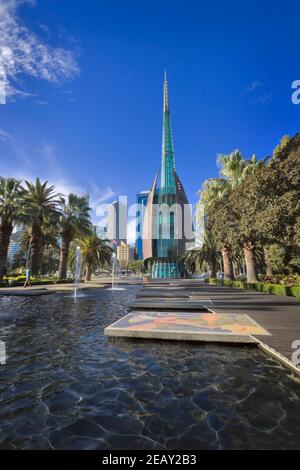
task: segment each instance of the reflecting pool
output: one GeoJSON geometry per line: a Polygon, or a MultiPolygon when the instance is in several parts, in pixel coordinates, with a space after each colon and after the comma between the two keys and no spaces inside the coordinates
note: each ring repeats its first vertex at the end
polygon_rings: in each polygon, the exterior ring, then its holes
{"type": "Polygon", "coordinates": [[[109,339],[103,336],[103,328],[125,314],[127,306],[134,298],[139,287],[128,287],[125,291],[94,290],[75,302],[69,295],[57,294],[40,297],[0,297],[0,339],[6,342],[7,363],[0,368],[0,448],[37,449],[204,449],[300,448],[300,384],[282,367],[257,349],[156,341],[109,339]]]}

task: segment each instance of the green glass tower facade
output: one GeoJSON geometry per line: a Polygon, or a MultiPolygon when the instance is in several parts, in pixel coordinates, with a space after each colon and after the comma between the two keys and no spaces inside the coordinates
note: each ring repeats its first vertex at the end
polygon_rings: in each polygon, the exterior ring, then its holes
{"type": "Polygon", "coordinates": [[[161,176],[161,184],[160,190],[166,194],[175,194],[175,181],[174,177],[175,165],[174,152],[172,132],[170,114],[169,106],[168,83],[167,78],[165,73],[164,88],[164,95],[163,118],[163,124],[162,147],[161,176]]]}
{"type": "Polygon", "coordinates": [[[164,84],[163,117],[162,148],[160,176],[160,185],[158,185],[158,175],[156,175],[148,200],[146,214],[147,219],[145,233],[143,233],[143,257],[153,278],[181,277],[184,273],[180,260],[185,251],[186,240],[184,232],[184,225],[189,217],[184,207],[188,202],[182,185],[176,173],[175,166],[174,151],[169,103],[168,82],[165,73],[164,84]]]}

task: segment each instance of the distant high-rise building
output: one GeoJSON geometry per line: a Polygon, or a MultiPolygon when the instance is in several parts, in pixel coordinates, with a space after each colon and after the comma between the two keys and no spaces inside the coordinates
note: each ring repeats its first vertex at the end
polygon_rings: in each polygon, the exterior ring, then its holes
{"type": "Polygon", "coordinates": [[[8,267],[10,268],[13,262],[14,258],[18,253],[20,250],[20,241],[23,229],[17,229],[17,231],[13,233],[12,233],[8,250],[7,259],[8,267]]]}
{"type": "Polygon", "coordinates": [[[143,259],[143,246],[142,239],[143,221],[145,212],[150,191],[142,191],[136,195],[136,247],[137,255],[138,259],[143,259]]]}
{"type": "Polygon", "coordinates": [[[125,244],[127,240],[127,206],[119,201],[115,201],[109,204],[107,209],[108,213],[107,222],[107,236],[109,240],[111,240],[112,244],[116,246],[120,245],[122,240],[125,244]]]}
{"type": "Polygon", "coordinates": [[[96,235],[101,238],[107,238],[107,226],[96,225],[93,227],[96,235]]]}
{"type": "Polygon", "coordinates": [[[135,251],[133,247],[131,247],[122,241],[121,241],[120,245],[117,248],[117,258],[119,262],[121,262],[128,263],[129,261],[134,259],[134,253],[135,251]]]}

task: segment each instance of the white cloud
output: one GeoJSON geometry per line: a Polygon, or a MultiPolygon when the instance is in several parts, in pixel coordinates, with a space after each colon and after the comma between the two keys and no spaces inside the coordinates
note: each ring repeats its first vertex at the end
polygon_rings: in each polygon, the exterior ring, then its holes
{"type": "Polygon", "coordinates": [[[67,195],[72,192],[82,196],[86,193],[82,187],[71,182],[66,179],[62,178],[56,178],[52,176],[47,177],[43,174],[37,175],[34,171],[28,170],[21,170],[17,168],[6,167],[1,169],[1,176],[7,178],[9,177],[24,181],[35,181],[38,175],[42,181],[48,181],[49,184],[55,186],[56,191],[64,195],[67,195]]]}
{"type": "MultiPolygon", "coordinates": [[[[34,181],[38,175],[42,181],[48,181],[49,184],[55,186],[55,190],[59,193],[66,196],[72,192],[80,196],[86,195],[88,191],[91,210],[91,219],[94,224],[106,225],[105,209],[108,203],[116,193],[111,187],[101,187],[93,183],[92,187],[89,185],[85,187],[73,181],[71,175],[66,175],[66,171],[61,168],[55,156],[55,148],[49,144],[45,144],[41,151],[41,155],[43,163],[43,171],[35,167],[34,163],[28,162],[25,167],[24,155],[21,159],[19,154],[17,159],[21,160],[21,167],[15,163],[14,165],[8,162],[1,166],[1,171],[0,176],[7,178],[12,177],[24,181],[34,181]]],[[[1,132],[0,139],[1,141],[1,132]]]]}
{"type": "Polygon", "coordinates": [[[43,79],[50,82],[58,83],[63,80],[73,78],[79,71],[78,65],[75,57],[73,51],[60,47],[54,47],[42,41],[36,34],[32,32],[22,23],[18,14],[18,8],[22,3],[35,4],[30,0],[1,0],[0,7],[0,81],[4,82],[7,96],[18,95],[27,96],[33,94],[29,91],[21,88],[21,76],[26,75],[33,77],[43,79]]]}
{"type": "Polygon", "coordinates": [[[1,177],[13,177],[17,179],[34,181],[38,175],[42,181],[46,181],[55,186],[56,191],[66,196],[70,193],[74,193],[81,196],[89,193],[89,198],[91,210],[91,215],[93,223],[102,225],[106,225],[105,213],[107,205],[116,195],[116,191],[109,186],[100,186],[93,181],[89,181],[85,184],[73,182],[72,169],[61,167],[59,151],[50,141],[45,141],[37,148],[30,147],[30,151],[23,143],[14,138],[4,130],[0,129],[0,140],[8,140],[14,156],[14,161],[7,159],[1,166],[1,177]]]}
{"type": "Polygon", "coordinates": [[[265,87],[264,83],[259,80],[255,80],[246,88],[245,92],[251,96],[251,102],[257,104],[263,105],[268,104],[272,101],[272,94],[267,91],[265,91],[265,87]]]}
{"type": "Polygon", "coordinates": [[[136,239],[136,219],[135,217],[128,221],[127,228],[127,243],[130,244],[134,244],[136,239]]]}
{"type": "Polygon", "coordinates": [[[251,93],[252,92],[263,86],[263,84],[260,80],[256,80],[250,84],[247,88],[246,91],[251,93]]]}
{"type": "Polygon", "coordinates": [[[93,183],[93,186],[89,185],[90,201],[90,205],[97,215],[101,216],[103,211],[103,205],[116,195],[116,192],[109,187],[104,190],[99,190],[99,187],[93,183]]]}
{"type": "Polygon", "coordinates": [[[267,92],[257,97],[256,102],[263,105],[265,104],[269,104],[272,100],[272,94],[267,92]]]}
{"type": "Polygon", "coordinates": [[[12,136],[7,132],[0,128],[0,141],[6,142],[11,140],[12,138],[12,136]]]}

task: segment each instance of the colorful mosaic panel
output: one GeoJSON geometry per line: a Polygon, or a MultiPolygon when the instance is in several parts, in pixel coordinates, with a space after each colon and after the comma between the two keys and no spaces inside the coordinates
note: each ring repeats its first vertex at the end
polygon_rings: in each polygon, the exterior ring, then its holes
{"type": "Polygon", "coordinates": [[[213,334],[256,335],[269,335],[269,333],[246,315],[236,314],[217,314],[209,312],[203,313],[177,312],[132,312],[109,327],[112,328],[136,331],[162,331],[195,332],[213,334]]]}

